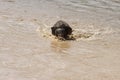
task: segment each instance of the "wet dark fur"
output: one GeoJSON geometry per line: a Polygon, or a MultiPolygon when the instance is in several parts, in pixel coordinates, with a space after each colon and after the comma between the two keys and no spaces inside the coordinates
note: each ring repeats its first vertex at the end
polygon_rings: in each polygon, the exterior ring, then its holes
{"type": "Polygon", "coordinates": [[[63,38],[63,39],[68,39],[70,34],[72,33],[72,28],[67,23],[61,20],[56,22],[53,27],[51,27],[52,33],[54,36],[58,37],[59,39],[61,38],[63,38]],[[60,37],[60,38],[59,37],[60,37]]]}

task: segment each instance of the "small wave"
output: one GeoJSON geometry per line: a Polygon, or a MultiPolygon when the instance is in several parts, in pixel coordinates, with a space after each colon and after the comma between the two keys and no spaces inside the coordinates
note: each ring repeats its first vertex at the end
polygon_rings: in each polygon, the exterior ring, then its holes
{"type": "MultiPolygon", "coordinates": [[[[93,40],[102,39],[106,37],[108,37],[108,35],[114,35],[116,33],[114,29],[113,31],[113,29],[109,27],[101,28],[95,28],[95,26],[91,25],[87,27],[87,30],[86,28],[82,29],[73,29],[73,31],[72,35],[68,36],[72,39],[73,41],[73,39],[77,41],[82,40],[93,40]]],[[[43,37],[51,39],[56,39],[55,36],[54,37],[51,33],[51,28],[45,24],[43,24],[44,28],[39,27],[37,30],[41,35],[43,37]]]]}

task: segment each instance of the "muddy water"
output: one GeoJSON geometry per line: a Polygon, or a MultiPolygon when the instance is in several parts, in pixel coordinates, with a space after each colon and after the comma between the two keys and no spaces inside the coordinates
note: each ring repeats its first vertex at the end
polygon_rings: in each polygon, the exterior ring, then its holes
{"type": "Polygon", "coordinates": [[[120,80],[120,25],[120,1],[118,0],[62,0],[23,0],[0,0],[0,80],[97,80],[120,80]],[[60,41],[56,39],[51,34],[50,27],[58,20],[63,20],[70,24],[73,29],[73,36],[77,39],[73,41],[60,41]]]}

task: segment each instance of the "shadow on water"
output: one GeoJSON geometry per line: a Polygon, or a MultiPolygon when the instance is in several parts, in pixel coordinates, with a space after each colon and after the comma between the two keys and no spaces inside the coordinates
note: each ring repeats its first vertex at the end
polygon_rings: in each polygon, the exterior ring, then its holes
{"type": "Polygon", "coordinates": [[[52,41],[51,44],[51,50],[56,53],[60,53],[65,54],[69,51],[68,50],[71,46],[69,42],[65,41],[52,41]]]}

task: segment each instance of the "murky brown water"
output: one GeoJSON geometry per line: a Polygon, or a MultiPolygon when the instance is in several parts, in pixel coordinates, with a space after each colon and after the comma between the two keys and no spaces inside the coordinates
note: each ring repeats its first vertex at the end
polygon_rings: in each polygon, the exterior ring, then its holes
{"type": "Polygon", "coordinates": [[[120,25],[120,0],[62,0],[64,1],[58,0],[4,0],[0,0],[0,80],[120,80],[120,25]],[[71,41],[59,41],[54,38],[51,34],[50,28],[57,20],[63,20],[69,23],[74,30],[73,34],[77,40],[71,41]]]}

